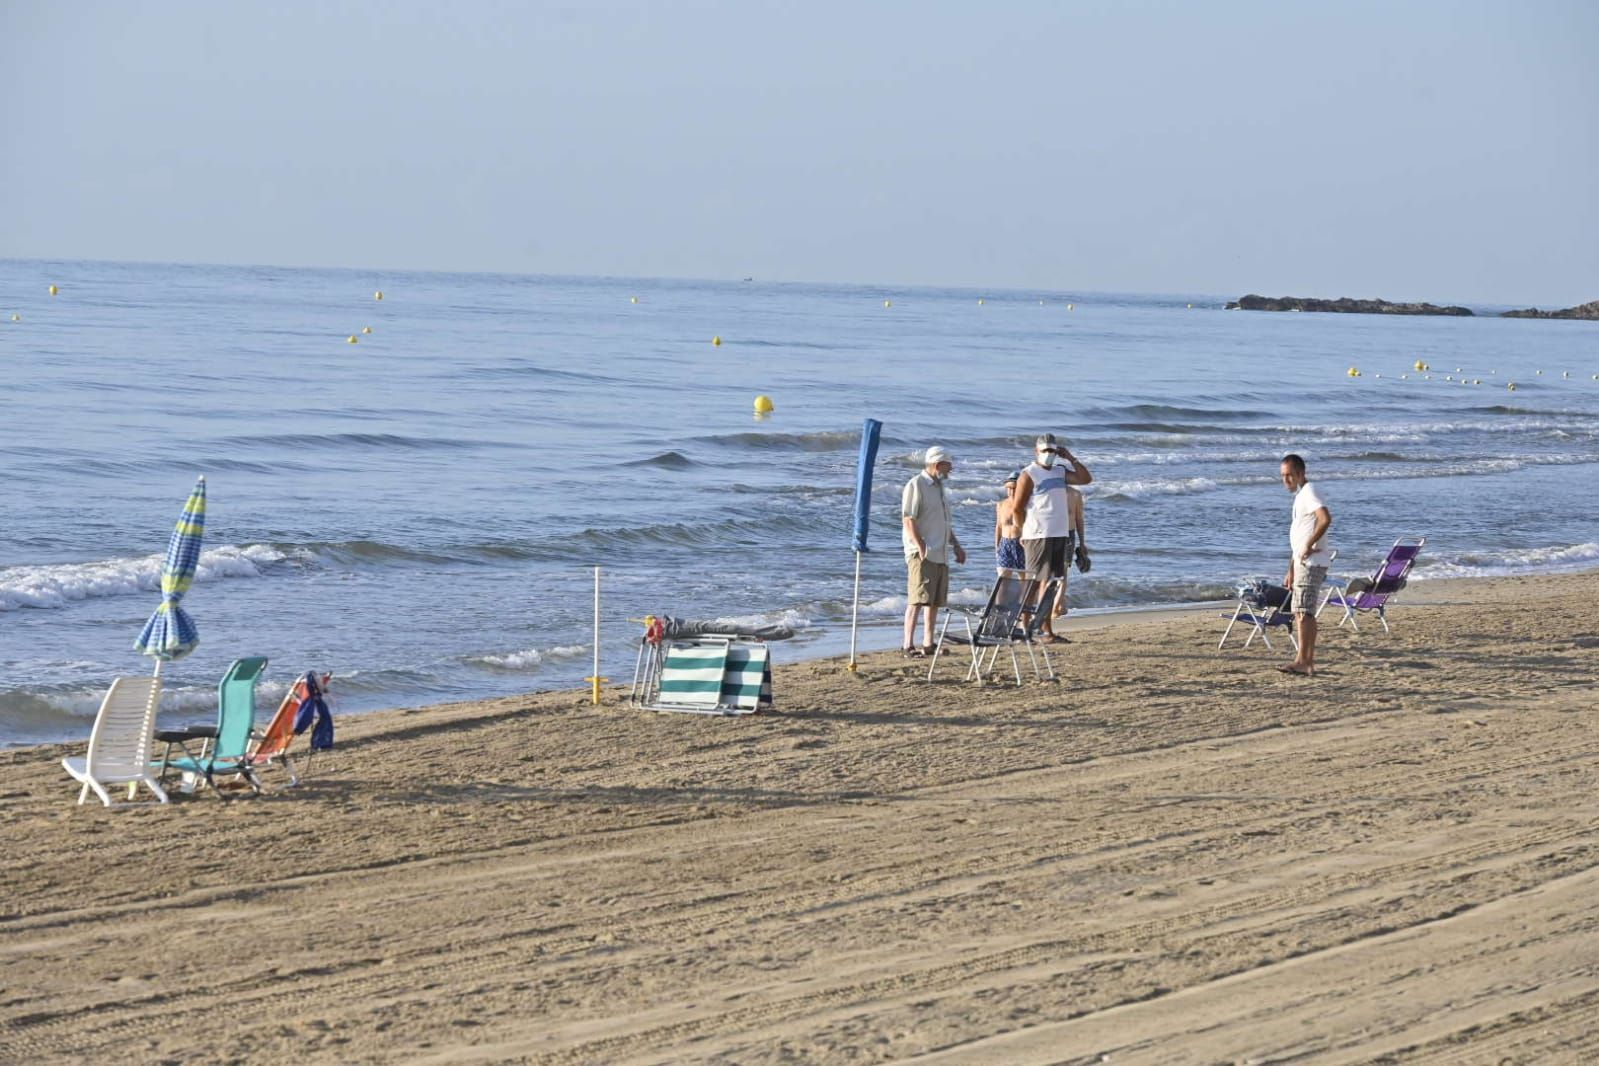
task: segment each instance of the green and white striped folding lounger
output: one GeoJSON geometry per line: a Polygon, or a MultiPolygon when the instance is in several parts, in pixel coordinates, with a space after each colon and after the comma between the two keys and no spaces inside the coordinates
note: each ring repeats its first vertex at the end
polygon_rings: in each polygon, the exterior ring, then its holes
{"type": "Polygon", "coordinates": [[[747,714],[772,705],[772,694],[769,649],[764,644],[734,644],[729,646],[721,691],[721,705],[732,712],[747,714]]]}
{"type": "Polygon", "coordinates": [[[719,706],[729,651],[728,641],[674,641],[667,646],[661,669],[656,705],[657,709],[691,711],[702,713],[726,713],[719,706]]]}

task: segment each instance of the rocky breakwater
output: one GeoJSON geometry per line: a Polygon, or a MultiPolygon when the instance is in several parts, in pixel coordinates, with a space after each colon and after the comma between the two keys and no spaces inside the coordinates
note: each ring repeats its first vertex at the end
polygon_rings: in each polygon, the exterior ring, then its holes
{"type": "Polygon", "coordinates": [[[1381,299],[1361,299],[1341,298],[1334,300],[1292,297],[1270,298],[1250,293],[1226,305],[1227,310],[1295,311],[1367,314],[1456,316],[1471,317],[1474,313],[1468,308],[1457,306],[1439,306],[1428,303],[1396,303],[1381,299]]]}
{"type": "Polygon", "coordinates": [[[1501,317],[1514,318],[1563,319],[1599,321],[1599,300],[1561,310],[1544,311],[1533,308],[1504,312],[1501,317]]]}

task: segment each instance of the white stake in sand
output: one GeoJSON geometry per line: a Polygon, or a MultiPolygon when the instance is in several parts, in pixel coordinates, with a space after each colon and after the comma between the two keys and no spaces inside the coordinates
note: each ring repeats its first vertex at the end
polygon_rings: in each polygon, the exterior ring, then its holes
{"type": "Polygon", "coordinates": [[[591,703],[597,706],[600,702],[600,684],[608,679],[600,675],[600,584],[601,568],[597,566],[594,569],[594,612],[593,635],[593,674],[584,680],[590,681],[592,686],[591,703]]]}

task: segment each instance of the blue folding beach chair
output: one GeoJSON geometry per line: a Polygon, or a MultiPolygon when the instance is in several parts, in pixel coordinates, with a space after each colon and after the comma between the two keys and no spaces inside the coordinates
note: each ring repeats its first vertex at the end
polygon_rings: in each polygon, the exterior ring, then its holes
{"type": "Polygon", "coordinates": [[[1257,577],[1241,583],[1237,590],[1238,603],[1231,616],[1222,613],[1221,617],[1230,619],[1218,646],[1218,652],[1222,649],[1235,626],[1241,621],[1251,627],[1244,643],[1246,649],[1258,635],[1270,650],[1269,629],[1284,628],[1297,654],[1298,645],[1294,630],[1294,617],[1291,611],[1291,590],[1264,577],[1257,577]]]}

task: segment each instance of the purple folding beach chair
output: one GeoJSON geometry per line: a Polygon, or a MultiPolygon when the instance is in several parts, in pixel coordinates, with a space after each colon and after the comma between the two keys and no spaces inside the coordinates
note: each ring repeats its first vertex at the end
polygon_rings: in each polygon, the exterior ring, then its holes
{"type": "Polygon", "coordinates": [[[1357,612],[1375,611],[1386,633],[1390,631],[1385,615],[1386,609],[1407,583],[1409,572],[1427,539],[1423,538],[1401,538],[1394,543],[1383,562],[1369,580],[1357,579],[1345,585],[1341,582],[1328,582],[1336,587],[1330,588],[1317,612],[1318,617],[1330,602],[1344,610],[1338,626],[1350,621],[1358,633],[1357,612]]]}

